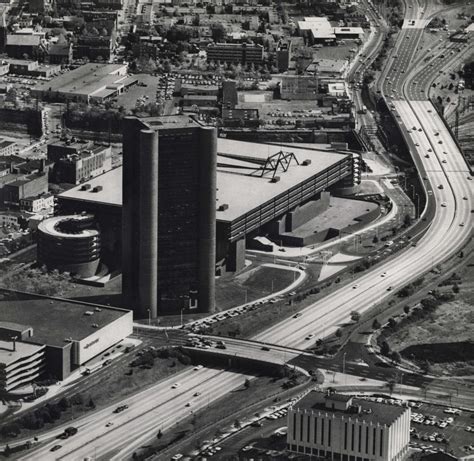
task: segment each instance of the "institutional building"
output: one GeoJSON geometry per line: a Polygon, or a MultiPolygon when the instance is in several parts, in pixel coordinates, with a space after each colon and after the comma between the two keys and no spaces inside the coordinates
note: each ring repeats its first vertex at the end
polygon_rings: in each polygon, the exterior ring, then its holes
{"type": "Polygon", "coordinates": [[[0,310],[2,314],[0,321],[0,391],[10,391],[27,384],[42,376],[63,380],[78,368],[132,334],[133,330],[132,312],[117,308],[16,292],[1,289],[0,310]]]}
{"type": "Polygon", "coordinates": [[[90,277],[96,274],[100,262],[101,248],[100,232],[92,215],[82,214],[81,215],[59,216],[43,220],[38,227],[37,261],[39,265],[44,265],[50,270],[56,269],[62,272],[67,272],[80,277],[90,277]]]}
{"type": "Polygon", "coordinates": [[[336,394],[328,394],[313,391],[292,406],[288,414],[287,447],[289,451],[336,461],[398,461],[404,459],[409,449],[410,431],[410,408],[387,405],[354,398],[348,395],[336,394]]]}
{"type": "Polygon", "coordinates": [[[203,126],[188,116],[168,116],[164,117],[140,119],[132,117],[124,118],[123,150],[122,289],[125,305],[133,307],[138,317],[157,316],[158,312],[179,312],[183,309],[194,308],[204,312],[213,312],[215,300],[215,262],[216,160],[217,137],[215,128],[203,126]]]}

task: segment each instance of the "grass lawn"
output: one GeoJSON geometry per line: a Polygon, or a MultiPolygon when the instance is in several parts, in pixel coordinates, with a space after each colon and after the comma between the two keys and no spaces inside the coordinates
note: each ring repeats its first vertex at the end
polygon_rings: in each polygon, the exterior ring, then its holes
{"type": "Polygon", "coordinates": [[[263,297],[269,295],[273,292],[280,291],[294,282],[295,272],[290,270],[264,266],[259,266],[250,268],[244,272],[230,279],[218,279],[216,285],[216,304],[217,310],[225,310],[263,297]]]}

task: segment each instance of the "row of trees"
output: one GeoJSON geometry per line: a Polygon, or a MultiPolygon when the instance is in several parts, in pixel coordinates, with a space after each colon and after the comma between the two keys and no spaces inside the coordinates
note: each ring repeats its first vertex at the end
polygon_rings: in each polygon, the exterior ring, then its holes
{"type": "Polygon", "coordinates": [[[3,437],[17,437],[23,429],[36,430],[43,428],[46,424],[50,424],[58,420],[65,411],[74,406],[81,406],[85,405],[90,409],[95,409],[95,404],[91,398],[85,400],[82,394],[79,393],[72,396],[70,399],[66,397],[61,398],[57,403],[49,403],[21,417],[17,421],[1,426],[0,433],[3,437]]]}

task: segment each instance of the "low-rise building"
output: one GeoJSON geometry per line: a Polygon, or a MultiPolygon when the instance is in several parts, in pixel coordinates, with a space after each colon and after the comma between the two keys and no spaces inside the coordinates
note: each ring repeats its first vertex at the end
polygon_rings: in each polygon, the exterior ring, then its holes
{"type": "Polygon", "coordinates": [[[20,210],[25,211],[32,213],[36,213],[42,210],[52,210],[54,206],[54,196],[50,193],[45,193],[47,194],[42,194],[38,196],[24,198],[20,200],[20,210]]]}
{"type": "Polygon", "coordinates": [[[106,147],[102,146],[93,146],[95,147],[85,149],[72,154],[69,154],[57,160],[54,167],[53,176],[55,181],[73,184],[78,184],[104,173],[112,169],[111,150],[110,146],[106,147]]]}
{"type": "Polygon", "coordinates": [[[5,185],[3,189],[3,201],[4,205],[17,207],[20,206],[20,201],[26,198],[48,193],[48,176],[44,173],[39,173],[37,174],[28,175],[14,181],[5,185]]]}
{"type": "Polygon", "coordinates": [[[0,140],[0,157],[3,156],[9,156],[14,154],[15,153],[15,149],[16,143],[12,141],[4,140],[0,140]]]}
{"type": "Polygon", "coordinates": [[[9,62],[10,66],[9,70],[10,74],[37,77],[43,77],[48,78],[52,77],[60,72],[61,68],[59,65],[51,65],[39,64],[37,61],[19,60],[10,60],[9,62]]]}
{"type": "Polygon", "coordinates": [[[404,459],[409,449],[410,433],[410,408],[394,406],[358,399],[349,395],[335,394],[326,394],[322,392],[312,391],[291,407],[288,414],[287,449],[292,452],[339,461],[398,461],[404,459]]]}
{"type": "Polygon", "coordinates": [[[249,44],[245,43],[218,43],[214,44],[210,44],[207,48],[207,61],[231,63],[252,64],[262,64],[264,57],[264,49],[262,45],[249,44]]]}
{"type": "Polygon", "coordinates": [[[6,52],[9,57],[21,59],[26,57],[35,59],[41,56],[44,52],[43,36],[36,34],[24,34],[16,33],[14,34],[8,34],[6,41],[6,52]]]}
{"type": "Polygon", "coordinates": [[[72,43],[65,43],[61,44],[54,44],[49,47],[48,52],[48,59],[50,64],[55,64],[62,65],[71,63],[73,58],[73,50],[72,43]]]}

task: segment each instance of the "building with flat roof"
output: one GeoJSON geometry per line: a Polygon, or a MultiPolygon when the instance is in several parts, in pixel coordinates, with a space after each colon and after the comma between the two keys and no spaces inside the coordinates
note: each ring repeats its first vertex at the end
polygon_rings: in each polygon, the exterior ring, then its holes
{"type": "MultiPolygon", "coordinates": [[[[348,189],[356,187],[360,180],[360,171],[352,153],[337,153],[312,147],[256,143],[218,138],[217,143],[216,237],[218,271],[238,271],[244,267],[245,259],[246,237],[254,235],[267,225],[309,201],[319,200],[324,191],[342,187],[348,189]]],[[[84,191],[81,185],[58,195],[59,213],[77,213],[84,211],[93,212],[101,224],[101,231],[109,233],[102,239],[103,245],[117,242],[117,223],[121,223],[122,189],[122,168],[119,167],[86,183],[92,188],[84,191]],[[99,185],[103,187],[96,193],[90,192],[99,185]]],[[[114,255],[119,258],[117,250],[114,255]]]]}
{"type": "Polygon", "coordinates": [[[338,461],[398,461],[404,459],[408,453],[410,437],[410,408],[389,405],[358,399],[349,395],[335,394],[326,394],[322,392],[312,391],[291,407],[288,413],[287,449],[292,452],[338,461]]]}
{"type": "Polygon", "coordinates": [[[215,44],[210,44],[206,49],[208,62],[214,61],[215,62],[235,63],[248,64],[260,64],[263,62],[264,54],[264,50],[263,46],[258,44],[236,43],[217,43],[215,44]]]}
{"type": "Polygon", "coordinates": [[[185,116],[167,116],[141,119],[127,116],[123,122],[123,183],[122,258],[122,289],[125,305],[133,307],[138,317],[156,317],[159,312],[179,313],[183,309],[194,308],[204,312],[213,312],[215,300],[215,249],[216,155],[217,133],[215,128],[203,126],[192,118],[185,116]]]}
{"type": "Polygon", "coordinates": [[[6,140],[2,139],[4,140],[0,140],[0,157],[13,155],[15,152],[16,147],[16,143],[12,141],[6,140]]]}
{"type": "Polygon", "coordinates": [[[66,101],[68,100],[87,103],[92,99],[102,100],[122,93],[126,87],[137,80],[127,77],[127,65],[119,64],[107,64],[89,63],[58,76],[47,82],[43,82],[39,84],[31,90],[32,96],[54,101],[66,101]]]}
{"type": "MultiPolygon", "coordinates": [[[[24,357],[31,361],[38,360],[38,373],[48,375],[63,380],[73,371],[133,333],[133,321],[132,312],[117,308],[42,296],[1,289],[0,310],[1,314],[0,327],[0,340],[12,343],[5,345],[6,351],[0,350],[0,368],[7,368],[24,357]],[[13,351],[12,337],[16,337],[16,351],[13,351]],[[9,355],[10,351],[18,354],[9,355]],[[37,346],[32,348],[28,345],[37,346]]],[[[37,376],[33,372],[29,379],[23,379],[21,383],[17,382],[10,388],[33,381],[37,376]]],[[[2,374],[0,370],[0,382],[2,381],[2,374]]]]}
{"type": "MultiPolygon", "coordinates": [[[[17,337],[13,335],[8,341],[0,339],[0,393],[10,391],[20,386],[28,383],[40,377],[44,370],[44,354],[45,346],[26,343],[17,341],[17,337]]],[[[2,322],[0,322],[0,338],[2,335],[2,322]]]]}
{"type": "Polygon", "coordinates": [[[24,176],[20,176],[15,180],[6,184],[3,188],[3,204],[11,206],[20,206],[21,199],[37,196],[48,192],[48,177],[46,173],[41,172],[24,176]]]}
{"type": "Polygon", "coordinates": [[[61,183],[78,184],[104,173],[112,169],[111,146],[99,146],[91,146],[66,155],[56,160],[53,170],[53,177],[55,182],[61,183]]]}

